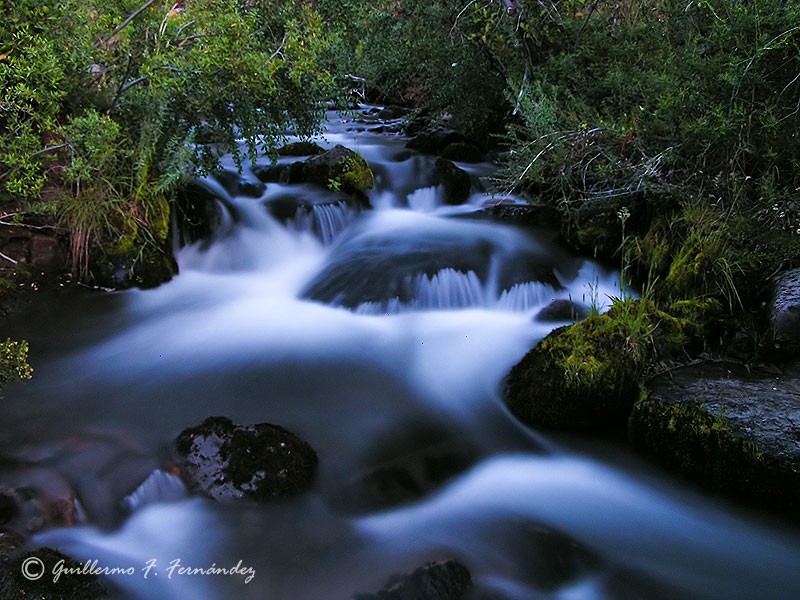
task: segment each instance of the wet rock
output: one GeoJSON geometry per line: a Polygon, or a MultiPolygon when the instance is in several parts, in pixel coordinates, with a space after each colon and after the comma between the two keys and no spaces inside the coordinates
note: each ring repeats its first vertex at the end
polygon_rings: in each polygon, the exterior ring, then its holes
{"type": "Polygon", "coordinates": [[[301,493],[310,486],[317,466],[317,455],[307,443],[292,433],[278,426],[266,423],[240,427],[224,417],[209,417],[201,425],[184,430],[176,440],[175,446],[179,456],[181,475],[189,488],[221,501],[247,498],[262,500],[301,493]]]}
{"type": "Polygon", "coordinates": [[[361,155],[341,145],[337,145],[332,149],[324,153],[311,158],[301,163],[296,163],[292,165],[289,178],[290,182],[310,182],[326,188],[337,188],[345,192],[363,193],[374,186],[374,177],[371,169],[361,155]]]}
{"type": "Polygon", "coordinates": [[[17,448],[8,458],[15,467],[6,469],[4,480],[20,512],[9,525],[19,531],[28,531],[55,526],[62,527],[90,522],[103,527],[113,527],[124,515],[121,505],[122,499],[129,494],[159,466],[161,460],[142,448],[137,441],[123,432],[109,431],[74,436],[46,444],[34,444],[17,448]]]}
{"type": "Polygon", "coordinates": [[[257,198],[264,194],[266,187],[265,183],[258,178],[254,179],[242,173],[238,173],[233,171],[219,171],[214,174],[214,179],[218,181],[231,196],[244,196],[257,198]]]}
{"type": "Polygon", "coordinates": [[[464,224],[409,215],[408,222],[390,223],[393,215],[376,214],[370,218],[385,220],[387,227],[371,227],[369,219],[362,219],[362,227],[353,225],[335,247],[326,267],[313,279],[303,293],[304,297],[323,302],[354,308],[364,303],[421,302],[428,308],[443,308],[433,301],[440,297],[450,308],[474,305],[479,301],[463,293],[463,286],[480,287],[490,275],[497,277],[498,289],[508,289],[521,281],[537,281],[557,289],[561,287],[554,273],[555,265],[567,262],[555,247],[543,244],[537,247],[523,246],[510,250],[506,244],[514,232],[503,232],[503,240],[494,235],[494,231],[480,223],[470,224],[475,229],[465,236],[464,224]],[[495,258],[503,267],[489,274],[495,258]],[[438,289],[433,299],[427,294],[432,286],[438,289]]]}
{"type": "Polygon", "coordinates": [[[450,129],[441,128],[437,128],[419,133],[405,144],[407,148],[416,150],[425,154],[439,154],[446,148],[452,144],[463,143],[467,142],[462,134],[450,129]]]}
{"type": "Polygon", "coordinates": [[[352,600],[463,600],[472,586],[472,580],[468,568],[453,560],[428,563],[409,574],[393,576],[379,592],[372,594],[357,594],[352,596],[352,600]]]}
{"type": "Polygon", "coordinates": [[[7,479],[13,482],[14,487],[0,488],[0,522],[16,529],[33,533],[49,527],[69,527],[83,522],[83,511],[77,499],[77,494],[70,484],[55,470],[44,468],[33,468],[22,473],[9,475],[7,479]]]}
{"type": "Polygon", "coordinates": [[[770,322],[773,332],[775,345],[787,354],[795,355],[800,354],[800,268],[785,272],[776,277],[773,283],[772,299],[770,306],[770,322]]]}
{"type": "Polygon", "coordinates": [[[472,218],[488,218],[494,221],[520,226],[541,227],[556,230],[560,227],[562,219],[558,209],[550,206],[531,204],[511,204],[499,202],[464,216],[472,218]]]}
{"type": "Polygon", "coordinates": [[[449,160],[442,158],[438,158],[435,163],[434,168],[434,185],[441,185],[444,189],[444,199],[447,204],[456,205],[464,203],[469,197],[471,186],[471,180],[469,174],[449,160]]]}
{"type": "Polygon", "coordinates": [[[270,198],[266,204],[266,208],[274,218],[298,230],[311,232],[324,243],[330,243],[364,210],[369,208],[368,200],[364,197],[358,197],[342,193],[324,192],[312,186],[296,186],[291,193],[270,198]]]}
{"type": "Polygon", "coordinates": [[[484,160],[483,153],[475,145],[468,142],[457,142],[450,144],[443,149],[441,153],[442,158],[453,161],[469,163],[479,163],[484,160]]]}
{"type": "Polygon", "coordinates": [[[573,322],[581,320],[587,317],[589,313],[587,307],[565,299],[559,299],[554,301],[537,313],[536,320],[542,322],[562,322],[571,321],[573,322]]]}
{"type": "Polygon", "coordinates": [[[91,565],[78,562],[52,549],[44,547],[25,554],[13,560],[4,561],[0,560],[0,598],[19,600],[90,600],[107,597],[108,592],[97,576],[91,573],[91,565]],[[55,574],[60,572],[60,576],[56,579],[55,574]]]}
{"type": "Polygon", "coordinates": [[[649,393],[636,403],[629,422],[629,436],[633,445],[662,464],[679,472],[708,488],[752,501],[756,505],[784,510],[795,516],[800,505],[800,372],[778,374],[746,368],[734,362],[704,362],[674,370],[656,377],[648,383],[649,393]]]}
{"type": "Polygon", "coordinates": [[[178,265],[167,244],[164,243],[137,248],[136,254],[126,254],[122,256],[111,256],[99,257],[93,261],[92,275],[96,284],[103,287],[121,290],[135,287],[143,289],[149,289],[154,288],[170,280],[178,271],[178,265]]]}
{"type": "Polygon", "coordinates": [[[223,214],[220,199],[209,190],[198,183],[194,182],[187,185],[178,192],[175,206],[180,242],[185,245],[196,241],[210,238],[220,228],[223,221],[223,214]]]}
{"type": "Polygon", "coordinates": [[[278,155],[283,156],[290,156],[294,157],[303,156],[315,156],[324,153],[325,151],[323,147],[313,142],[307,141],[301,141],[287,144],[278,149],[278,155]]]}
{"type": "MultiPolygon", "coordinates": [[[[49,273],[61,273],[67,268],[66,257],[67,253],[65,243],[61,236],[55,233],[51,235],[37,233],[35,229],[28,229],[23,227],[5,226],[0,228],[0,252],[18,263],[31,265],[36,269],[49,273]]],[[[10,264],[6,262],[2,266],[10,264]]]]}

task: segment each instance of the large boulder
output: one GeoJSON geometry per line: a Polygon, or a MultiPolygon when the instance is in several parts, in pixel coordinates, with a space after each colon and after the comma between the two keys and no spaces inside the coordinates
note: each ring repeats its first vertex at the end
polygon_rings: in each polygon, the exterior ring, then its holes
{"type": "Polygon", "coordinates": [[[703,362],[659,375],[648,383],[649,392],[636,403],[629,422],[629,436],[633,445],[659,462],[711,489],[746,499],[760,506],[783,509],[796,516],[800,503],[800,372],[779,374],[745,368],[740,364],[725,362],[703,362]]]}
{"type": "Polygon", "coordinates": [[[800,267],[783,273],[775,278],[773,285],[773,290],[770,308],[770,319],[775,345],[786,353],[795,355],[800,353],[800,267]]]}
{"type": "Polygon", "coordinates": [[[318,461],[315,451],[304,441],[294,434],[278,426],[266,423],[247,426],[236,425],[226,417],[210,417],[198,426],[185,429],[178,437],[175,444],[182,477],[190,489],[221,501],[242,499],[267,500],[277,497],[297,494],[307,490],[313,479],[318,461]]]}
{"type": "Polygon", "coordinates": [[[511,412],[530,426],[566,430],[586,430],[623,429],[639,393],[639,378],[648,365],[699,350],[706,333],[719,309],[719,304],[712,300],[674,303],[667,312],[657,309],[649,300],[618,302],[606,314],[590,316],[577,324],[556,329],[547,336],[512,368],[506,380],[505,398],[511,412]]]}
{"type": "Polygon", "coordinates": [[[529,244],[525,237],[515,231],[502,231],[483,223],[465,223],[431,217],[410,212],[400,215],[378,211],[354,225],[339,239],[325,266],[302,293],[304,297],[317,301],[354,308],[369,302],[385,307],[396,302],[425,309],[449,308],[481,305],[483,297],[474,297],[471,290],[490,281],[500,290],[510,289],[518,283],[536,281],[559,289],[560,285],[555,273],[556,266],[566,264],[568,259],[555,246],[548,243],[529,244]]]}
{"type": "Polygon", "coordinates": [[[581,430],[616,428],[626,421],[637,395],[637,377],[642,363],[627,340],[628,336],[623,324],[607,315],[595,315],[575,325],[556,329],[526,354],[520,362],[511,369],[506,381],[505,397],[508,407],[515,416],[531,426],[556,429],[581,430]]]}

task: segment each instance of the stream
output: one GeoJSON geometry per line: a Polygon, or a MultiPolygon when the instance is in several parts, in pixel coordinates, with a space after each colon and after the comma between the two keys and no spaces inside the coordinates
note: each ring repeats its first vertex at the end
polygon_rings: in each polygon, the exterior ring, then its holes
{"type": "MultiPolygon", "coordinates": [[[[77,559],[136,571],[109,576],[116,598],[330,600],[379,591],[393,574],[408,573],[430,561],[454,559],[468,568],[475,584],[473,599],[800,598],[800,532],[779,520],[725,504],[673,479],[615,442],[536,432],[518,423],[506,410],[500,396],[503,376],[540,339],[561,323],[543,322],[535,316],[555,299],[604,309],[619,291],[618,274],[560,247],[553,231],[523,229],[474,216],[476,211],[499,200],[481,191],[492,164],[458,164],[473,177],[472,195],[464,206],[445,206],[441,188],[431,185],[434,158],[404,151],[405,140],[331,113],[329,128],[318,142],[327,149],[339,143],[362,154],[377,175],[368,210],[350,206],[339,193],[303,184],[270,183],[247,194],[232,193],[220,178],[200,182],[224,206],[221,226],[213,238],[184,246],[176,253],[181,273],[158,289],[65,295],[16,319],[9,334],[30,341],[34,380],[5,388],[0,433],[0,485],[35,481],[54,494],[66,488],[79,499],[78,527],[44,529],[32,542],[53,547],[77,559]],[[319,468],[312,490],[300,496],[270,503],[223,504],[187,494],[178,480],[163,470],[177,434],[211,415],[223,415],[240,424],[273,422],[303,437],[319,454],[319,468]],[[205,575],[165,569],[178,560],[181,567],[249,567],[252,578],[241,573],[205,575]]],[[[245,167],[241,180],[258,182],[252,170],[245,167]]]]}

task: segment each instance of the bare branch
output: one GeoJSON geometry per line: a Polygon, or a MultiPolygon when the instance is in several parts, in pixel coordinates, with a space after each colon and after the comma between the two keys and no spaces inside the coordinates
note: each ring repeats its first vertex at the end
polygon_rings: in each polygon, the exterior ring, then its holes
{"type": "Polygon", "coordinates": [[[103,39],[103,42],[107,42],[115,36],[121,31],[140,14],[145,10],[151,5],[153,4],[155,0],[148,0],[138,8],[122,21],[122,23],[113,30],[108,36],[103,39]]]}

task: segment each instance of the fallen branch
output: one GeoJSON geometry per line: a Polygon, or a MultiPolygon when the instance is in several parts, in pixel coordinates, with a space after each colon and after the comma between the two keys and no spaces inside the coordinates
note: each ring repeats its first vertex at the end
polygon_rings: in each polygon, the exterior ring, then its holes
{"type": "Polygon", "coordinates": [[[1,252],[0,253],[0,258],[6,259],[7,260],[13,264],[18,264],[18,261],[17,261],[13,259],[1,252]]]}

